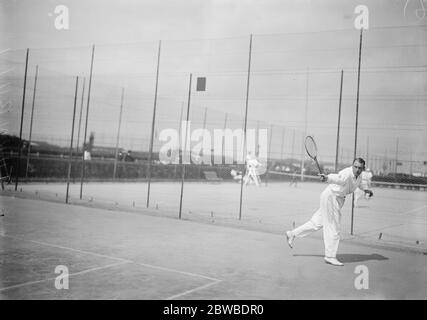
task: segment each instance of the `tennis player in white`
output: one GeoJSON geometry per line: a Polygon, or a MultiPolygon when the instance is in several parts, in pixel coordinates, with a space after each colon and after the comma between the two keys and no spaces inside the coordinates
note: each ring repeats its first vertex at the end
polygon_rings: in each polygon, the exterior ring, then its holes
{"type": "Polygon", "coordinates": [[[245,177],[244,176],[245,185],[249,184],[252,180],[259,188],[260,184],[260,180],[257,169],[261,164],[256,158],[255,156],[252,156],[251,152],[248,152],[247,159],[247,171],[245,177]]]}
{"type": "MultiPolygon", "coordinates": [[[[286,232],[287,241],[291,249],[295,238],[303,237],[323,227],[323,234],[325,249],[325,262],[337,266],[344,265],[336,258],[340,237],[341,208],[344,204],[345,196],[355,191],[361,184],[361,174],[365,167],[365,162],[362,158],[358,158],[353,161],[353,165],[342,170],[337,174],[319,174],[322,181],[327,181],[328,185],[322,193],[320,199],[320,208],[317,210],[309,221],[291,231],[286,232]]],[[[374,195],[370,189],[364,189],[365,194],[366,192],[370,197],[374,195]]]]}

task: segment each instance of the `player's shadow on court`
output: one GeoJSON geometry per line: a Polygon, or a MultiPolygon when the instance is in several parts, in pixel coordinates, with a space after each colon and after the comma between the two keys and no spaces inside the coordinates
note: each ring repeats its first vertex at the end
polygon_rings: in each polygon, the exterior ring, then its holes
{"type": "MultiPolygon", "coordinates": [[[[388,260],[388,258],[383,256],[379,254],[337,254],[337,259],[342,262],[344,263],[361,262],[373,260],[381,261],[384,260],[388,260]]],[[[295,254],[292,256],[297,256],[316,257],[323,257],[325,256],[321,255],[299,254],[295,254]]]]}

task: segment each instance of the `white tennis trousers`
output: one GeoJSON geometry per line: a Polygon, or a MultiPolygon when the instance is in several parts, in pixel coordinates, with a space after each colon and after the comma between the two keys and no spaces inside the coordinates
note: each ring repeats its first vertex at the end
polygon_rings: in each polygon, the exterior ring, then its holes
{"type": "Polygon", "coordinates": [[[325,249],[325,257],[331,257],[335,258],[338,248],[340,236],[341,209],[344,203],[344,197],[338,197],[332,193],[332,191],[327,187],[322,193],[320,197],[320,207],[314,214],[310,220],[304,224],[292,230],[295,237],[303,237],[323,227],[323,234],[325,249]]]}

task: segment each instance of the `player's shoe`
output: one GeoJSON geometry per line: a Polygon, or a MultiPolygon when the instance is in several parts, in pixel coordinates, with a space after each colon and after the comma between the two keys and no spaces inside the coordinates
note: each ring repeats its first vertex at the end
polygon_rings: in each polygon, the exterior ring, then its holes
{"type": "Polygon", "coordinates": [[[293,248],[293,242],[295,238],[295,237],[291,231],[286,231],[285,236],[286,234],[287,242],[288,244],[291,249],[293,248]]]}
{"type": "Polygon", "coordinates": [[[325,262],[325,263],[330,264],[336,266],[344,266],[344,264],[340,262],[340,261],[335,258],[330,257],[326,257],[324,258],[325,262]]]}

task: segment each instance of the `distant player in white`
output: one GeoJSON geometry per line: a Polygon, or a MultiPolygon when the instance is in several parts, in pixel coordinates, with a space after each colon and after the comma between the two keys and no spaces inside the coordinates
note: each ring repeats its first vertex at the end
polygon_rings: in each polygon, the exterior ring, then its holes
{"type": "Polygon", "coordinates": [[[371,182],[373,175],[369,168],[366,169],[366,170],[361,173],[362,180],[361,185],[360,187],[356,189],[354,193],[355,197],[354,205],[357,206],[361,198],[367,194],[362,190],[371,189],[371,182]]]}
{"type": "Polygon", "coordinates": [[[298,180],[297,175],[297,170],[294,170],[293,174],[292,175],[291,181],[289,185],[291,187],[293,184],[295,188],[296,187],[297,187],[298,180]]]}
{"type": "Polygon", "coordinates": [[[246,174],[244,178],[245,185],[250,184],[251,180],[258,186],[260,186],[260,180],[257,169],[261,164],[256,158],[256,157],[251,155],[250,151],[247,156],[247,169],[246,174]]]}
{"type": "MultiPolygon", "coordinates": [[[[344,204],[345,196],[352,193],[361,185],[362,179],[361,174],[364,169],[365,162],[362,158],[358,158],[353,161],[353,165],[342,170],[337,174],[319,174],[323,183],[325,180],[329,184],[322,193],[320,199],[320,208],[317,210],[309,221],[291,231],[286,231],[287,242],[291,248],[295,238],[303,237],[323,227],[323,234],[325,250],[325,262],[337,266],[344,265],[336,258],[340,237],[341,208],[344,204]]],[[[364,192],[369,194],[370,198],[374,193],[368,189],[364,189],[364,192]]]]}

